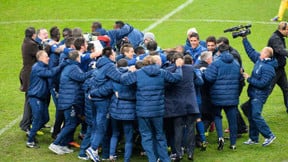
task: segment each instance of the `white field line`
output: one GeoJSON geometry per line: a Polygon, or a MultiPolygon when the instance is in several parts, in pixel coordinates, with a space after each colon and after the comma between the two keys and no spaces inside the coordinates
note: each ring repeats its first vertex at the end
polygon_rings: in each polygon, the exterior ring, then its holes
{"type": "Polygon", "coordinates": [[[5,132],[11,128],[17,123],[21,120],[22,116],[21,114],[20,116],[19,116],[11,122],[6,125],[5,127],[0,130],[0,136],[5,132]]]}
{"type": "Polygon", "coordinates": [[[183,9],[184,8],[190,4],[193,3],[193,0],[187,0],[186,2],[179,6],[175,9],[171,11],[171,12],[167,14],[163,17],[152,24],[148,27],[143,30],[143,32],[146,32],[151,30],[163,22],[167,20],[172,16],[183,9]]]}
{"type": "MultiPolygon", "coordinates": [[[[239,20],[232,20],[212,19],[167,19],[166,22],[200,22],[219,23],[249,23],[258,24],[273,25],[278,24],[278,22],[264,21],[259,21],[239,20]]],[[[116,21],[120,19],[98,19],[94,18],[96,19],[65,19],[37,20],[30,20],[10,21],[0,21],[0,25],[20,24],[31,23],[40,23],[59,22],[82,22],[105,21],[116,21]]],[[[121,19],[122,21],[127,22],[132,22],[130,21],[137,22],[146,22],[159,21],[162,19],[121,19]]],[[[146,31],[148,31],[148,28],[146,28],[146,31]]],[[[154,29],[156,27],[155,25],[154,29]]]]}
{"type": "MultiPolygon", "coordinates": [[[[154,28],[163,22],[167,20],[176,13],[178,12],[194,1],[192,0],[187,0],[187,1],[169,13],[162,18],[160,19],[156,19],[155,18],[156,22],[152,24],[143,31],[148,31],[154,28]]],[[[10,24],[28,23],[51,22],[57,22],[70,21],[74,22],[83,21],[95,21],[95,19],[67,19],[61,20],[57,19],[55,20],[36,20],[18,21],[8,21],[0,22],[1,25],[10,24]]],[[[8,130],[21,120],[22,115],[19,116],[3,128],[0,131],[0,136],[5,132],[8,130]]],[[[106,21],[110,21],[113,19],[106,19],[106,21]]],[[[100,19],[102,22],[103,20],[102,18],[102,20],[100,19]]],[[[152,21],[154,20],[149,20],[152,21]]]]}

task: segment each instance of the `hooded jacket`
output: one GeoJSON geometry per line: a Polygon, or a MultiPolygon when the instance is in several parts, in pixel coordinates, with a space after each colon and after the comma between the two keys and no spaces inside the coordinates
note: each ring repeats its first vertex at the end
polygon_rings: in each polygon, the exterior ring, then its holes
{"type": "Polygon", "coordinates": [[[162,69],[156,64],[151,64],[153,65],[148,65],[143,67],[139,70],[133,73],[123,74],[121,78],[121,83],[126,85],[130,85],[136,83],[137,87],[136,94],[136,113],[137,117],[163,117],[165,112],[164,89],[164,85],[165,81],[173,83],[180,81],[182,78],[182,68],[177,68],[174,74],[162,69]]]}
{"type": "Polygon", "coordinates": [[[223,51],[220,55],[218,60],[211,63],[207,68],[204,73],[204,76],[210,87],[210,94],[211,100],[213,105],[218,106],[234,106],[239,104],[240,82],[241,77],[240,70],[240,65],[235,62],[233,56],[227,51],[223,51]]]}

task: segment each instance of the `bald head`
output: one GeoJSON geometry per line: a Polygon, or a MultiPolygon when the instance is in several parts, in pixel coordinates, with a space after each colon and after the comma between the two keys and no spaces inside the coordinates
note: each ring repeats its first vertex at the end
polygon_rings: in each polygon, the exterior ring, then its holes
{"type": "Polygon", "coordinates": [[[273,49],[270,47],[264,47],[261,52],[260,54],[260,58],[263,59],[268,58],[272,58],[273,56],[273,49]]]}

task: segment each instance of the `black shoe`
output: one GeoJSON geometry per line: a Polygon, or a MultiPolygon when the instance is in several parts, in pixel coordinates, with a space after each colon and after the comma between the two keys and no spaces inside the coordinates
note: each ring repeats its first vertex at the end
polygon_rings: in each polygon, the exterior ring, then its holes
{"type": "Polygon", "coordinates": [[[26,145],[27,148],[33,148],[37,149],[41,147],[34,142],[27,142],[26,145]]]}
{"type": "Polygon", "coordinates": [[[223,150],[224,144],[224,139],[223,138],[219,138],[218,143],[218,150],[223,150]]]}

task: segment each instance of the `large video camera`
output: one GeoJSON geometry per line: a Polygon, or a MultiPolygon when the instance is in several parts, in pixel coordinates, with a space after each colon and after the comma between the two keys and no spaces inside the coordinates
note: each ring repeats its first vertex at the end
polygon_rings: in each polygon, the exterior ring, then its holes
{"type": "Polygon", "coordinates": [[[250,34],[251,34],[251,30],[249,28],[253,26],[250,24],[246,24],[248,25],[240,25],[230,28],[229,28],[225,30],[224,29],[224,33],[228,32],[232,32],[232,37],[234,38],[238,38],[236,37],[242,36],[240,37],[246,36],[250,34]]]}

